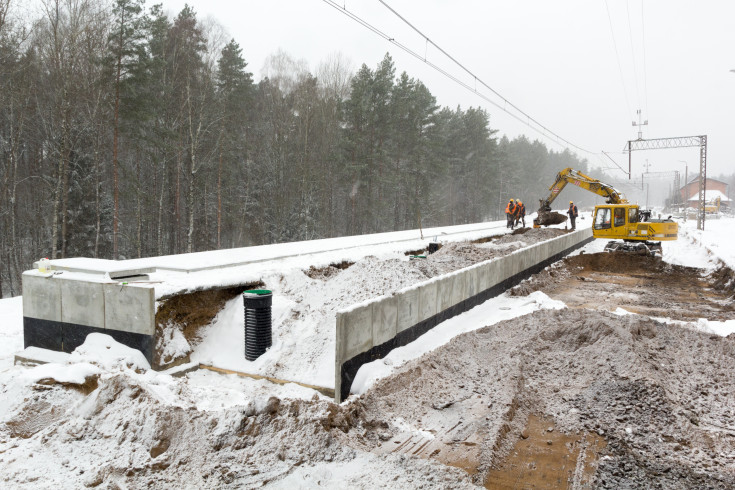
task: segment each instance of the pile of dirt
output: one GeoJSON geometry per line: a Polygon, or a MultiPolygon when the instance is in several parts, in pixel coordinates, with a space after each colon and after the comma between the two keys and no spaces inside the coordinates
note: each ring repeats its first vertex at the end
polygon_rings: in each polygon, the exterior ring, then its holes
{"type": "Polygon", "coordinates": [[[347,261],[343,261],[339,263],[334,263],[327,266],[319,268],[312,266],[307,270],[305,272],[306,275],[312,279],[326,280],[340,272],[340,271],[348,268],[354,264],[354,262],[347,261]]]}
{"type": "Polygon", "coordinates": [[[379,453],[403,453],[433,459],[468,470],[477,484],[506,479],[544,485],[544,471],[533,471],[536,460],[524,452],[518,441],[540,439],[535,447],[557,446],[548,456],[559,472],[561,487],[588,483],[597,488],[732,488],[735,484],[735,407],[731,402],[735,384],[735,341],[687,329],[674,328],[645,317],[584,310],[565,309],[556,311],[545,310],[457,337],[445,346],[401,368],[396,374],[375,384],[374,388],[353,403],[373,427],[354,441],[379,453]],[[548,422],[548,431],[566,434],[559,441],[532,426],[540,419],[548,422]]]}
{"type": "MultiPolygon", "coordinates": [[[[8,424],[9,432],[0,431],[0,439],[27,438],[23,446],[7,443],[0,454],[5,470],[0,478],[6,488],[38,488],[39,477],[45,483],[41,486],[88,488],[255,488],[278,482],[302,466],[346,464],[365,454],[344,441],[376,428],[375,423],[365,419],[357,408],[343,408],[315,397],[311,401],[270,398],[265,401],[219,410],[200,410],[192,403],[197,400],[184,379],[168,396],[160,383],[146,383],[141,377],[120,374],[102,378],[97,389],[83,399],[75,392],[56,386],[20,403],[15,412],[31,415],[8,424]],[[52,474],[45,473],[48,467],[55,468],[52,474]]],[[[469,480],[456,469],[409,459],[386,458],[375,465],[384,479],[373,480],[373,488],[390,481],[402,488],[470,488],[469,480]]]]}
{"type": "Polygon", "coordinates": [[[411,262],[414,266],[422,272],[427,278],[449,273],[482,262],[506,255],[521,248],[562,235],[566,232],[558,229],[540,229],[524,228],[517,230],[513,233],[495,237],[491,240],[482,240],[459,242],[452,242],[444,244],[438,251],[428,256],[424,259],[411,262]]]}
{"type": "Polygon", "coordinates": [[[713,288],[719,291],[722,291],[729,295],[732,300],[735,300],[735,272],[724,264],[725,263],[720,262],[718,268],[711,273],[708,278],[713,288]]]}

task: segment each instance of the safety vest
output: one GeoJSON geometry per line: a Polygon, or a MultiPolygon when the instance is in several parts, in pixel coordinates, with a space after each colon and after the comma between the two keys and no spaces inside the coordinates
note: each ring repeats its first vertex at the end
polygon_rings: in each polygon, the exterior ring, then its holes
{"type": "Polygon", "coordinates": [[[506,208],[505,212],[509,214],[514,214],[516,209],[516,206],[514,202],[509,202],[506,208]]]}

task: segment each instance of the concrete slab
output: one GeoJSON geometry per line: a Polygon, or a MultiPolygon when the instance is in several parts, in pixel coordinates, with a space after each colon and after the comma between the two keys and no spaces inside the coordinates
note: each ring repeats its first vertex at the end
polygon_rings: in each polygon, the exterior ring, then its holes
{"type": "MultiPolygon", "coordinates": [[[[87,274],[100,275],[108,274],[111,279],[146,275],[156,271],[155,267],[131,267],[123,261],[116,261],[100,259],[81,259],[75,264],[74,259],[63,259],[50,262],[49,266],[51,270],[71,272],[87,274]]],[[[34,269],[38,268],[39,262],[33,262],[34,269]]]]}
{"type": "Polygon", "coordinates": [[[62,316],[61,283],[52,276],[45,276],[23,273],[22,278],[23,312],[24,317],[33,318],[42,320],[61,321],[62,316]]]}
{"type": "Polygon", "coordinates": [[[372,305],[366,305],[355,309],[351,311],[337,314],[337,331],[336,340],[338,345],[341,363],[373,347],[372,335],[373,331],[372,324],[372,305]]]}
{"type": "MultiPolygon", "coordinates": [[[[423,293],[425,286],[420,287],[422,288],[412,289],[398,295],[397,312],[397,334],[411,327],[424,319],[420,313],[420,297],[423,293]]],[[[434,298],[436,290],[434,288],[434,298]]],[[[432,293],[429,291],[429,295],[432,293]]]]}
{"type": "Polygon", "coordinates": [[[436,282],[431,282],[424,285],[419,289],[418,308],[418,321],[410,325],[404,327],[404,329],[411,326],[419,321],[423,321],[437,314],[438,313],[437,298],[438,286],[436,282]]]}
{"type": "Polygon", "coordinates": [[[490,264],[495,261],[492,261],[481,264],[477,269],[478,281],[478,291],[481,292],[491,287],[491,268],[494,267],[490,264]]]}
{"type": "Polygon", "coordinates": [[[98,283],[75,280],[64,280],[56,279],[60,283],[62,303],[62,314],[61,321],[68,323],[103,328],[105,323],[105,303],[102,283],[98,283]]]}
{"type": "Polygon", "coordinates": [[[152,286],[145,286],[110,284],[103,284],[105,303],[104,313],[105,317],[104,328],[152,336],[155,334],[155,309],[154,290],[152,286]]]}
{"type": "Polygon", "coordinates": [[[467,293],[468,287],[467,283],[469,278],[468,271],[465,270],[454,274],[452,278],[451,307],[463,301],[468,297],[467,293]]]}
{"type": "Polygon", "coordinates": [[[466,291],[467,299],[475,295],[479,292],[479,267],[470,267],[466,272],[466,291]]]}
{"type": "Polygon", "coordinates": [[[453,299],[452,292],[454,285],[454,280],[452,276],[447,276],[437,281],[437,313],[447,309],[453,305],[453,299]]]}
{"type": "Polygon", "coordinates": [[[395,337],[397,330],[398,296],[391,296],[382,299],[379,301],[372,303],[372,345],[379,345],[384,343],[395,337]]]}

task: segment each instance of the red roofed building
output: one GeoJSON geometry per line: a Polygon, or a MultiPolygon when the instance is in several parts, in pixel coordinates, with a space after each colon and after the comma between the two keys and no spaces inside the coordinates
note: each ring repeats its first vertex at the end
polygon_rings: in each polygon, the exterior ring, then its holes
{"type": "MultiPolygon", "coordinates": [[[[680,189],[681,202],[686,202],[693,198],[696,199],[699,194],[699,175],[697,175],[685,186],[680,189]]],[[[707,192],[715,190],[721,192],[724,196],[728,196],[728,184],[724,182],[707,177],[706,180],[706,190],[707,192]]]]}

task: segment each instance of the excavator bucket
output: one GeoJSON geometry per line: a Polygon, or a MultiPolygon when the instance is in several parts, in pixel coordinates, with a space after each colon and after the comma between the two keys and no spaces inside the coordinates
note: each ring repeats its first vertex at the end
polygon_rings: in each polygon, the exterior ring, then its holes
{"type": "Polygon", "coordinates": [[[567,216],[563,214],[557,212],[551,211],[539,211],[538,216],[534,221],[534,227],[546,226],[558,224],[565,222],[567,220],[567,216]]]}

